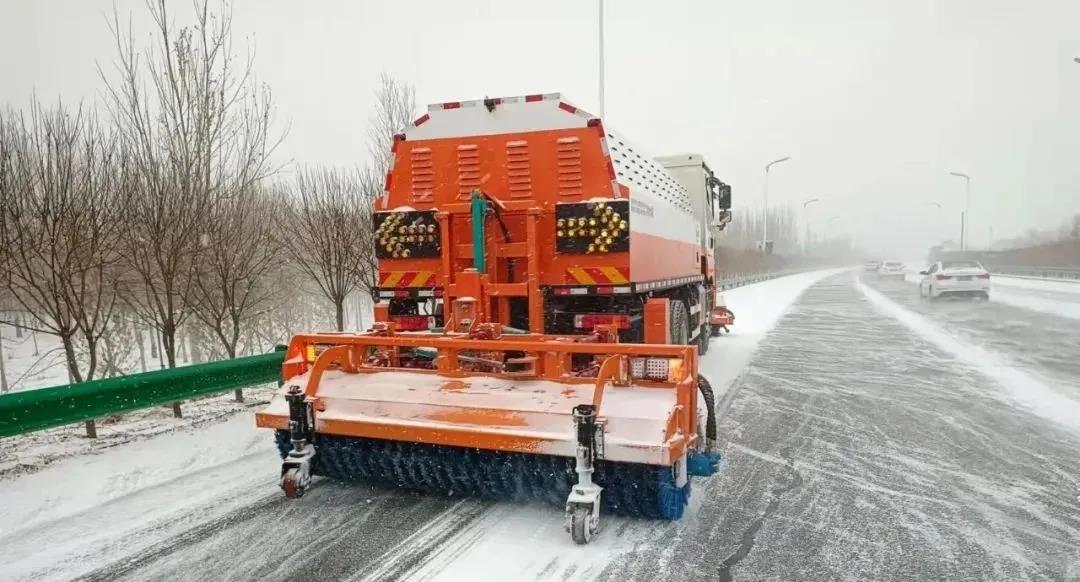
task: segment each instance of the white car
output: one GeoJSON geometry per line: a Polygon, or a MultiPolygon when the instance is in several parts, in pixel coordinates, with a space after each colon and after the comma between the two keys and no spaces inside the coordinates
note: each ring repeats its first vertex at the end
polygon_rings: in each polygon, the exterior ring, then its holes
{"type": "Polygon", "coordinates": [[[864,264],[864,271],[869,272],[875,272],[879,269],[881,265],[881,261],[869,261],[864,264]]]}
{"type": "Polygon", "coordinates": [[[978,297],[989,300],[990,284],[990,275],[982,265],[976,261],[969,260],[938,261],[925,270],[919,273],[923,276],[920,282],[920,296],[936,299],[944,295],[978,297]]]}
{"type": "Polygon", "coordinates": [[[905,278],[905,268],[904,264],[898,261],[883,261],[877,271],[879,276],[884,277],[892,277],[905,278]]]}

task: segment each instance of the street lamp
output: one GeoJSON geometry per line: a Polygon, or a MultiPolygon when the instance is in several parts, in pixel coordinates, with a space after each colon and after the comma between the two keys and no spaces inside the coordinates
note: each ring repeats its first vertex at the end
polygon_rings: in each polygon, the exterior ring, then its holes
{"type": "Polygon", "coordinates": [[[598,74],[598,87],[599,109],[598,114],[601,119],[604,117],[605,109],[605,79],[604,72],[605,68],[604,64],[604,0],[598,0],[598,43],[599,47],[598,54],[599,61],[598,74]]]}
{"type": "Polygon", "coordinates": [[[961,230],[960,234],[962,251],[966,250],[966,221],[970,219],[969,215],[970,193],[970,176],[964,173],[950,171],[949,173],[954,176],[962,178],[965,180],[965,200],[964,209],[961,214],[961,230]]]}
{"type": "Polygon", "coordinates": [[[790,160],[790,155],[773,160],[765,165],[764,198],[764,205],[762,249],[763,252],[767,252],[768,228],[768,185],[769,171],[772,166],[776,164],[790,160]]]}
{"type": "MultiPolygon", "coordinates": [[[[809,218],[804,217],[806,225],[806,233],[804,239],[804,254],[808,254],[811,232],[811,227],[809,218]]],[[[804,212],[809,205],[820,201],[820,198],[810,198],[803,202],[804,212]]]]}

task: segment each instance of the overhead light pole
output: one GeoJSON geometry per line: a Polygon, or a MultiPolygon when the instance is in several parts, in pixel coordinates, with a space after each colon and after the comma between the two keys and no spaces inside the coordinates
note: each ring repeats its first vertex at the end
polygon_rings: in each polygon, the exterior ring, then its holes
{"type": "Polygon", "coordinates": [[[949,173],[954,176],[962,178],[965,180],[965,196],[964,209],[961,213],[961,230],[960,234],[961,244],[961,251],[966,251],[966,222],[970,220],[969,210],[970,198],[970,176],[964,173],[950,171],[949,173]]]}
{"type": "Polygon", "coordinates": [[[605,112],[605,79],[604,44],[604,0],[598,0],[598,42],[599,46],[598,55],[599,59],[598,76],[598,88],[599,108],[598,115],[603,119],[605,112]]]}
{"type": "Polygon", "coordinates": [[[768,228],[768,190],[769,172],[772,166],[786,161],[791,160],[790,155],[773,160],[765,165],[764,196],[763,232],[761,248],[763,252],[767,252],[768,228]]]}
{"type": "MultiPolygon", "coordinates": [[[[806,225],[806,232],[804,238],[804,254],[808,253],[809,249],[811,230],[810,220],[805,215],[803,218],[806,225]]],[[[820,198],[811,198],[804,201],[803,204],[804,213],[809,205],[820,201],[820,198]]]]}

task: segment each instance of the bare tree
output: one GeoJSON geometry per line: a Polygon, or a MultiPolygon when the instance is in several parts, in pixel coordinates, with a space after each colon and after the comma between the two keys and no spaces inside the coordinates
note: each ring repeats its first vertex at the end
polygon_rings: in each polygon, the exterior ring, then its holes
{"type": "Polygon", "coordinates": [[[370,215],[370,207],[361,188],[360,175],[358,171],[323,168],[304,168],[297,171],[293,181],[281,185],[285,208],[279,219],[278,231],[283,237],[282,246],[296,267],[309,279],[317,285],[322,295],[330,301],[334,308],[336,328],[341,332],[344,328],[344,304],[348,295],[360,288],[363,281],[371,277],[364,263],[364,243],[372,239],[371,231],[364,228],[365,216],[370,215]]]}
{"type": "Polygon", "coordinates": [[[218,13],[211,12],[207,0],[193,2],[194,25],[174,29],[165,0],[147,2],[156,27],[149,48],[137,50],[131,31],[123,32],[118,15],[114,13],[112,27],[118,55],[113,79],[103,72],[112,116],[136,169],[127,187],[126,255],[136,276],[127,296],[138,314],[159,333],[168,367],[176,366],[178,331],[197,305],[198,267],[204,257],[210,232],[206,219],[216,207],[254,188],[260,180],[276,171],[269,158],[283,136],[274,134],[272,97],[268,88],[253,79],[253,53],[240,60],[234,54],[231,14],[224,3],[218,13]]]}
{"type": "Polygon", "coordinates": [[[80,109],[70,113],[61,105],[47,111],[34,101],[28,117],[10,111],[5,114],[0,136],[6,150],[4,176],[5,203],[3,208],[0,246],[7,247],[3,284],[25,312],[33,318],[33,322],[6,322],[60,338],[70,376],[75,383],[94,378],[98,365],[98,345],[116,307],[119,249],[117,194],[124,165],[113,138],[101,130],[93,116],[80,109]],[[77,352],[77,341],[85,349],[86,365],[82,367],[77,352]]]}
{"type": "Polygon", "coordinates": [[[380,77],[380,84],[376,94],[376,108],[370,120],[368,131],[368,145],[370,157],[370,167],[376,176],[383,177],[390,168],[394,135],[400,133],[415,121],[415,90],[411,85],[397,80],[384,72],[380,77]]]}
{"type": "Polygon", "coordinates": [[[229,358],[235,358],[243,326],[271,307],[271,289],[266,279],[280,263],[278,240],[273,234],[276,204],[257,189],[252,188],[216,203],[205,218],[209,233],[204,239],[203,259],[196,276],[194,313],[201,322],[208,327],[221,345],[229,358]]]}

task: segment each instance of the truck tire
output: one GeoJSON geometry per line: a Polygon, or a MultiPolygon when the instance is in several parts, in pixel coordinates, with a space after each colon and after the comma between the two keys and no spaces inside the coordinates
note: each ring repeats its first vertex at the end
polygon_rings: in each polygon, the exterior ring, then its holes
{"type": "Polygon", "coordinates": [[[686,305],[682,300],[674,299],[669,301],[670,309],[669,320],[670,318],[670,342],[674,345],[687,345],[689,342],[689,320],[688,311],[686,305]]]}

